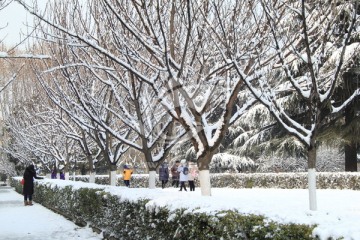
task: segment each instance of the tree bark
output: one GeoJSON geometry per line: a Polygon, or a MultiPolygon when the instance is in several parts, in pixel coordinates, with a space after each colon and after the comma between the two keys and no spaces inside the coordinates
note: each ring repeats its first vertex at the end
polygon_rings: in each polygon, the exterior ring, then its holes
{"type": "Polygon", "coordinates": [[[93,160],[91,155],[87,155],[87,159],[89,168],[89,183],[95,183],[95,176],[96,174],[94,170],[93,160]]]}
{"type": "Polygon", "coordinates": [[[95,172],[90,172],[89,175],[89,183],[95,183],[95,172]]]}
{"type": "Polygon", "coordinates": [[[315,144],[311,144],[311,145],[308,149],[308,182],[309,200],[309,204],[310,210],[315,211],[317,210],[317,206],[316,189],[316,149],[315,144]]]}
{"type": "Polygon", "coordinates": [[[65,180],[69,180],[70,178],[70,173],[68,172],[64,172],[64,174],[65,180]]]}
{"type": "Polygon", "coordinates": [[[204,154],[198,157],[197,163],[198,161],[199,175],[200,185],[201,191],[201,195],[204,196],[211,196],[211,188],[210,173],[209,169],[210,167],[210,163],[214,154],[214,153],[209,150],[204,150],[204,154]]]}
{"type": "Polygon", "coordinates": [[[156,171],[152,170],[150,170],[149,173],[149,189],[155,189],[156,187],[156,171]]]}
{"type": "Polygon", "coordinates": [[[346,145],[345,146],[345,171],[352,172],[357,172],[357,147],[356,143],[352,142],[346,145]]]}
{"type": "Polygon", "coordinates": [[[116,174],[117,166],[112,164],[110,166],[110,185],[112,186],[116,186],[116,179],[117,181],[116,174]]]}
{"type": "Polygon", "coordinates": [[[209,170],[200,170],[199,173],[200,186],[201,190],[201,195],[204,196],[211,196],[211,189],[210,174],[209,170]]]}
{"type": "MultiPolygon", "coordinates": [[[[351,139],[349,143],[345,145],[345,171],[353,172],[357,172],[357,146],[351,139]]],[[[345,124],[346,126],[350,125],[354,118],[355,113],[354,110],[355,107],[354,104],[350,104],[345,110],[345,124]]]]}

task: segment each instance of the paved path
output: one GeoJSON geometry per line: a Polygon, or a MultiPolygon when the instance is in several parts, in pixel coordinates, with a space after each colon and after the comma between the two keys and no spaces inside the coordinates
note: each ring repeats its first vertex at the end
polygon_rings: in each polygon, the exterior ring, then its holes
{"type": "Polygon", "coordinates": [[[59,239],[64,240],[82,239],[97,240],[102,239],[102,236],[95,233],[88,227],[82,228],[79,227],[72,222],[40,205],[35,203],[33,206],[24,206],[23,200],[23,196],[14,191],[12,187],[0,186],[0,240],[55,240],[59,239]]]}

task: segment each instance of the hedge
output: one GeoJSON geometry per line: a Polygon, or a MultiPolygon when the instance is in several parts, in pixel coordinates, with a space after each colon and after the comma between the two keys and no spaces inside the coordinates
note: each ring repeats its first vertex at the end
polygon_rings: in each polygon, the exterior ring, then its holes
{"type": "MultiPolygon", "coordinates": [[[[70,184],[61,186],[45,181],[38,181],[36,185],[35,201],[63,215],[81,226],[89,226],[99,233],[103,234],[104,239],[154,239],[158,240],[177,239],[197,239],[201,240],[222,239],[298,239],[319,239],[311,234],[316,225],[311,226],[300,224],[283,224],[272,221],[263,216],[251,215],[245,215],[233,210],[221,211],[209,215],[205,213],[193,211],[189,212],[183,209],[170,210],[166,207],[152,207],[146,205],[151,199],[139,199],[132,201],[123,198],[119,195],[113,195],[107,191],[105,186],[97,185],[89,185],[89,187],[75,187],[70,184]]],[[[14,178],[11,182],[12,186],[19,192],[21,192],[20,178],[14,178]]]]}
{"type": "MultiPolygon", "coordinates": [[[[300,173],[253,173],[249,174],[243,173],[236,174],[232,173],[211,174],[211,185],[215,188],[222,188],[226,187],[233,188],[269,188],[292,189],[307,189],[307,173],[302,172],[300,173]]],[[[319,172],[317,175],[317,189],[345,189],[360,190],[360,173],[354,172],[353,173],[345,172],[333,173],[319,172]]],[[[134,174],[131,181],[132,187],[148,187],[148,175],[144,174],[134,174]]],[[[103,185],[109,185],[109,177],[104,175],[100,176],[96,176],[95,183],[103,185]]],[[[88,182],[90,177],[85,175],[83,176],[76,176],[76,181],[88,182]]],[[[120,186],[124,186],[121,175],[120,177],[119,175],[117,185],[120,186]]],[[[156,178],[156,185],[160,187],[162,183],[156,178]]],[[[195,180],[195,185],[199,188],[199,182],[195,180]]],[[[167,186],[171,186],[171,178],[167,186]]]]}

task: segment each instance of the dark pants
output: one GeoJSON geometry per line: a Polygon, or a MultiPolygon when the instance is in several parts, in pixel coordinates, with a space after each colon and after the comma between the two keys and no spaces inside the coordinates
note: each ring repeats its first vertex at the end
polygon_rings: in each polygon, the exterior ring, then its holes
{"type": "Polygon", "coordinates": [[[191,181],[192,180],[187,181],[189,182],[190,191],[195,191],[195,184],[193,180],[191,181]]]}
{"type": "Polygon", "coordinates": [[[187,191],[185,183],[185,181],[181,181],[180,184],[180,191],[182,191],[183,187],[185,191],[187,191]]]}
{"type": "Polygon", "coordinates": [[[172,181],[172,186],[178,188],[179,186],[179,180],[176,178],[177,179],[173,178],[172,181]]]}
{"type": "Polygon", "coordinates": [[[124,180],[124,182],[125,186],[130,187],[130,180],[124,180]]]}
{"type": "Polygon", "coordinates": [[[167,184],[168,180],[162,180],[162,188],[165,188],[166,184],[167,184]]]}
{"type": "Polygon", "coordinates": [[[28,201],[26,200],[32,201],[32,195],[24,195],[24,201],[28,201]]]}

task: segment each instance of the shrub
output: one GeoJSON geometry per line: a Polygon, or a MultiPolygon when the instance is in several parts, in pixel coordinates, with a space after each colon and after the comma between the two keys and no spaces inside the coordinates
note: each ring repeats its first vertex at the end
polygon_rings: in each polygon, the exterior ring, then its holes
{"type": "MultiPolygon", "coordinates": [[[[46,182],[36,182],[36,188],[35,201],[44,205],[65,216],[81,226],[89,225],[103,232],[105,239],[112,237],[116,239],[195,239],[203,240],[226,239],[318,239],[311,236],[315,226],[311,226],[294,224],[282,224],[269,220],[263,216],[239,214],[239,212],[230,210],[226,211],[220,211],[214,214],[209,214],[195,210],[190,212],[185,209],[180,209],[170,210],[165,207],[147,207],[148,199],[138,199],[135,201],[130,201],[104,191],[103,187],[95,188],[75,188],[71,186],[66,186],[62,187],[46,182]]],[[[21,188],[19,181],[13,180],[12,184],[18,192],[21,188]]]]}

